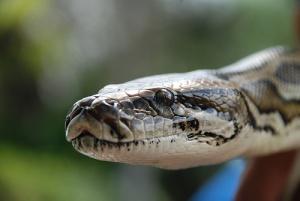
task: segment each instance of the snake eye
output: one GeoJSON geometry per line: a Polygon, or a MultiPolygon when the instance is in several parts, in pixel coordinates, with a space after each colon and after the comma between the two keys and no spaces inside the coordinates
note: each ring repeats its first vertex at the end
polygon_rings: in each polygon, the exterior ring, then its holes
{"type": "Polygon", "coordinates": [[[174,94],[170,91],[166,89],[162,89],[158,91],[157,91],[154,98],[155,98],[156,102],[160,104],[163,104],[169,106],[173,104],[174,102],[174,94]]]}

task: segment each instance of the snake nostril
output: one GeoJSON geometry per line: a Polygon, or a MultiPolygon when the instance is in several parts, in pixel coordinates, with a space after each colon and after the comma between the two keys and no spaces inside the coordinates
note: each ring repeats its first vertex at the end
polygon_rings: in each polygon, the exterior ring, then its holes
{"type": "Polygon", "coordinates": [[[90,96],[82,99],[78,102],[79,106],[83,107],[87,107],[91,106],[92,102],[96,99],[94,96],[90,96]]]}

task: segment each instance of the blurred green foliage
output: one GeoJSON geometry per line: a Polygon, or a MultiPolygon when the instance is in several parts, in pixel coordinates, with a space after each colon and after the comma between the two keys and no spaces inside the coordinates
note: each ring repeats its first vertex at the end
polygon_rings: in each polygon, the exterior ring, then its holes
{"type": "Polygon", "coordinates": [[[56,155],[47,153],[38,153],[34,151],[21,150],[10,146],[2,146],[0,152],[0,156],[3,162],[0,167],[0,182],[5,188],[2,187],[0,191],[1,200],[40,201],[51,201],[55,200],[60,201],[72,200],[77,201],[87,200],[102,201],[116,200],[116,196],[113,189],[116,185],[117,181],[113,179],[112,171],[103,165],[100,172],[98,167],[86,160],[86,164],[81,164],[77,161],[69,158],[69,156],[65,154],[56,155]]]}
{"type": "MultiPolygon", "coordinates": [[[[64,132],[64,118],[71,105],[78,99],[96,92],[101,87],[109,83],[118,83],[137,77],[153,74],[217,67],[226,65],[248,54],[270,46],[279,45],[294,46],[293,21],[293,1],[271,0],[260,1],[256,0],[239,1],[235,0],[217,1],[176,1],[158,0],[149,2],[134,0],[125,3],[121,1],[96,1],[1,0],[0,5],[0,127],[1,132],[0,153],[0,200],[21,201],[34,200],[87,200],[127,200],[117,189],[122,188],[119,178],[120,170],[125,166],[96,161],[74,152],[70,144],[65,141],[64,132]]],[[[185,200],[219,167],[212,166],[174,172],[156,170],[158,188],[153,199],[145,197],[139,200],[185,200]],[[185,185],[178,185],[181,181],[185,185]]],[[[132,185],[128,177],[126,185],[132,185]]]]}

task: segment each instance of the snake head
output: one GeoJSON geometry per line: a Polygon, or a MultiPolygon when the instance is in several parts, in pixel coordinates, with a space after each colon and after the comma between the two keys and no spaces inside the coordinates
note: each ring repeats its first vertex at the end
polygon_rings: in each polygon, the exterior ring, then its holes
{"type": "MultiPolygon", "coordinates": [[[[162,168],[175,169],[195,166],[201,164],[209,164],[223,161],[233,156],[227,151],[232,149],[246,119],[244,118],[246,111],[242,96],[239,90],[215,78],[189,79],[184,79],[177,75],[162,75],[133,81],[119,85],[109,85],[100,90],[98,94],[85,98],[75,103],[72,110],[66,119],[66,137],[73,145],[76,150],[90,157],[101,160],[156,166],[162,168]]],[[[234,154],[240,153],[238,149],[234,154]]]]}

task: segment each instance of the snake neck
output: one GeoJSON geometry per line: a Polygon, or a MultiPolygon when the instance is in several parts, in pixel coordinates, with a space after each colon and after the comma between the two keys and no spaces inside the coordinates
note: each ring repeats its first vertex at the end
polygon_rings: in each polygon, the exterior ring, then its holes
{"type": "Polygon", "coordinates": [[[216,73],[221,78],[235,83],[243,93],[248,112],[248,124],[250,128],[247,135],[251,137],[256,134],[257,139],[252,142],[252,149],[248,154],[266,153],[273,151],[290,148],[299,147],[300,141],[300,53],[299,49],[290,50],[280,47],[266,50],[246,58],[235,64],[220,70],[216,73]]]}

